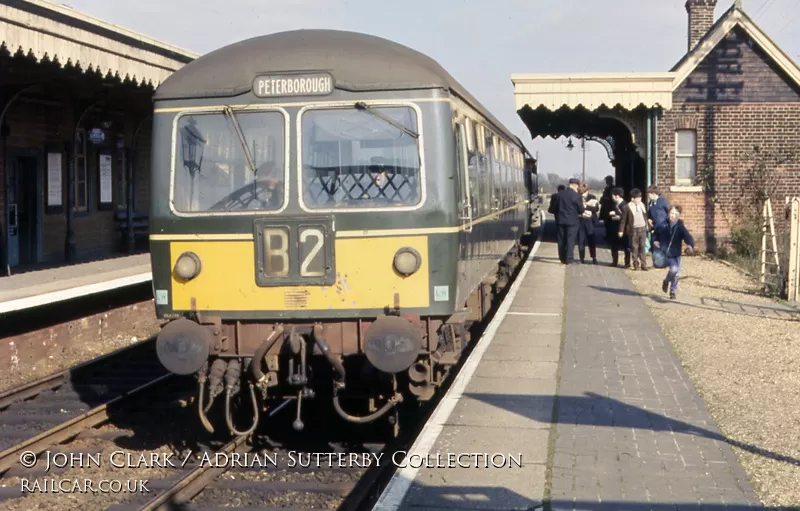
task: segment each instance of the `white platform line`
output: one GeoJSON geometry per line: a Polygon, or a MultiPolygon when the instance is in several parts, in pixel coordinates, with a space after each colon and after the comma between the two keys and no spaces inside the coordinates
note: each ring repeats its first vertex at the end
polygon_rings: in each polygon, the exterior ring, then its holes
{"type": "MultiPolygon", "coordinates": [[[[537,241],[500,307],[460,371],[452,385],[439,403],[409,452],[424,456],[429,453],[458,401],[462,398],[464,391],[509,309],[521,285],[540,246],[544,229],[542,225],[540,229],[537,241]]],[[[395,472],[374,507],[372,511],[397,511],[419,470],[408,465],[395,472]]]]}
{"type": "Polygon", "coordinates": [[[0,313],[5,313],[17,310],[21,310],[57,302],[101,292],[146,282],[152,280],[152,272],[148,272],[139,274],[115,279],[108,281],[85,285],[47,293],[8,301],[0,303],[0,313]]]}
{"type": "Polygon", "coordinates": [[[531,316],[560,316],[563,314],[559,313],[547,313],[525,312],[516,312],[510,311],[506,314],[510,315],[531,316]]]}

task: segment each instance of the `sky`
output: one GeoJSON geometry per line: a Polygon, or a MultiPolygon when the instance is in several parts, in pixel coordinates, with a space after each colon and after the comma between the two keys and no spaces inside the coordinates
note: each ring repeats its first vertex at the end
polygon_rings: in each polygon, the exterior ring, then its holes
{"type": "MultiPolygon", "coordinates": [[[[539,173],[553,172],[569,177],[581,172],[582,156],[578,139],[572,152],[566,149],[567,139],[533,139],[516,113],[511,75],[515,73],[666,72],[686,53],[688,41],[685,0],[492,0],[216,0],[138,0],[132,3],[107,0],[67,0],[64,5],[195,53],[201,54],[244,39],[276,32],[306,28],[324,28],[356,31],[386,38],[431,56],[525,143],[531,153],[539,155],[539,173]]],[[[800,20],[800,0],[742,0],[745,11],[794,61],[800,61],[800,37],[796,31],[800,20]]],[[[586,176],[602,178],[613,171],[604,149],[597,143],[586,143],[586,176]]],[[[716,18],[731,6],[734,0],[718,0],[716,18]]]]}

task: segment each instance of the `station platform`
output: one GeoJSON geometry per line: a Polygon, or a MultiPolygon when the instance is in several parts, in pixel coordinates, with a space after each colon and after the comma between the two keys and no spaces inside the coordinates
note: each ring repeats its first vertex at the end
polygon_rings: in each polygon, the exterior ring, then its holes
{"type": "Polygon", "coordinates": [[[719,430],[644,300],[635,290],[626,270],[610,267],[609,250],[598,250],[600,265],[563,265],[558,260],[556,242],[542,240],[542,235],[495,316],[409,452],[407,465],[397,470],[375,506],[375,511],[500,510],[738,510],[761,509],[759,500],[728,442],[719,430]],[[463,453],[483,453],[477,468],[473,458],[454,458],[463,453]],[[460,459],[470,468],[457,466],[460,459]]]}
{"type": "Polygon", "coordinates": [[[90,295],[146,282],[152,281],[150,254],[142,254],[71,265],[19,274],[0,278],[0,314],[32,308],[61,301],[90,295]]]}

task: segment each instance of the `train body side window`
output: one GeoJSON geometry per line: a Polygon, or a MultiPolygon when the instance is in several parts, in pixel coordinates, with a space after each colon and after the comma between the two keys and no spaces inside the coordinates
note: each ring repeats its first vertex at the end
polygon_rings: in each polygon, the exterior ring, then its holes
{"type": "Polygon", "coordinates": [[[487,141],[484,127],[482,125],[477,131],[479,145],[478,169],[479,177],[478,181],[479,193],[479,216],[484,216],[490,211],[491,195],[491,185],[490,162],[489,153],[491,148],[491,144],[487,145],[487,141]]]}
{"type": "Polygon", "coordinates": [[[503,185],[501,167],[500,155],[500,141],[492,132],[490,136],[493,140],[493,151],[491,151],[492,161],[492,197],[491,208],[494,213],[502,208],[502,187],[503,185]]]}
{"type": "Polygon", "coordinates": [[[509,147],[504,143],[504,193],[504,207],[508,207],[511,205],[513,196],[513,185],[512,180],[513,178],[511,160],[509,157],[509,147]]]}
{"type": "Polygon", "coordinates": [[[495,161],[494,155],[495,153],[493,137],[492,133],[484,128],[485,152],[486,164],[485,181],[482,180],[482,187],[485,182],[485,193],[484,198],[485,210],[484,214],[489,214],[493,211],[496,194],[495,186],[496,176],[494,173],[495,161]]]}

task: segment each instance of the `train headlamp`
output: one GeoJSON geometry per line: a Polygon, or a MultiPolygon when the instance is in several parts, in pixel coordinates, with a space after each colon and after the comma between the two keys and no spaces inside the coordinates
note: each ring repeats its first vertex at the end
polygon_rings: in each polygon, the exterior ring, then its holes
{"type": "Polygon", "coordinates": [[[394,266],[397,272],[406,277],[409,276],[418,271],[421,265],[421,257],[418,251],[410,247],[403,247],[397,251],[394,257],[394,266]]]}
{"type": "Polygon", "coordinates": [[[179,277],[185,280],[190,280],[196,277],[201,272],[201,262],[199,257],[193,252],[185,252],[179,256],[176,262],[174,270],[179,277]]]}

